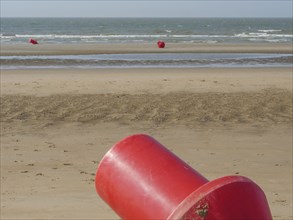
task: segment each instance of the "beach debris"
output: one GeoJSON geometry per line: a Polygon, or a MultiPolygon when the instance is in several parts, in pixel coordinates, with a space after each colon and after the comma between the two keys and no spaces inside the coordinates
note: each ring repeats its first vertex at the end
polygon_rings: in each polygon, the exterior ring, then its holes
{"type": "Polygon", "coordinates": [[[30,38],[29,41],[29,43],[33,44],[35,44],[33,45],[38,44],[37,40],[30,38]]]}
{"type": "Polygon", "coordinates": [[[165,42],[163,41],[158,41],[157,44],[158,48],[165,48],[165,42]]]}

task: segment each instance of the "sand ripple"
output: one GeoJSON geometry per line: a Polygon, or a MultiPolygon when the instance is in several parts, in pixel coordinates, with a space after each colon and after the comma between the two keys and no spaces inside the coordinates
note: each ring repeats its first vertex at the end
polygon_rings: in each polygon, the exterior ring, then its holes
{"type": "Polygon", "coordinates": [[[292,123],[292,94],[290,90],[267,89],[260,92],[215,93],[184,93],[152,94],[112,94],[60,95],[52,95],[44,97],[13,95],[5,95],[1,97],[1,121],[7,122],[13,120],[20,120],[25,121],[29,120],[48,121],[52,123],[60,121],[77,122],[96,122],[100,121],[128,123],[138,121],[145,121],[157,124],[171,123],[174,122],[187,125],[192,124],[215,122],[225,122],[248,123],[254,122],[269,123],[292,123]]]}

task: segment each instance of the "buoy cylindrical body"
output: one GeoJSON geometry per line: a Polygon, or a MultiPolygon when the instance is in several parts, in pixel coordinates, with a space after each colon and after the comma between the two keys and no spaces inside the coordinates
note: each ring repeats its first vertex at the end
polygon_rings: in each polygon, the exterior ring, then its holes
{"type": "Polygon", "coordinates": [[[155,140],[149,136],[143,135],[134,135],[123,140],[116,144],[104,157],[100,163],[96,176],[96,188],[99,195],[117,212],[119,216],[125,219],[167,219],[171,213],[178,205],[185,198],[197,188],[209,181],[205,178],[155,140]]]}
{"type": "Polygon", "coordinates": [[[157,44],[158,48],[165,48],[165,42],[163,41],[158,41],[157,44]]]}
{"type": "Polygon", "coordinates": [[[265,196],[262,190],[252,181],[245,177],[239,176],[227,176],[209,182],[207,179],[151,137],[146,135],[141,134],[128,137],[119,142],[109,150],[100,162],[96,175],[95,184],[97,192],[104,201],[123,219],[166,219],[171,220],[175,219],[194,220],[233,220],[272,219],[269,207],[265,196]]]}
{"type": "Polygon", "coordinates": [[[38,44],[37,40],[33,39],[29,39],[29,43],[34,44],[38,44]]]}

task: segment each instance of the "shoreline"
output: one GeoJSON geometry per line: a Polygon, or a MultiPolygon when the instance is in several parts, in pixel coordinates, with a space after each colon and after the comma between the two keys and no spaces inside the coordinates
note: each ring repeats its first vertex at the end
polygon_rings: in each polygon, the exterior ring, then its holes
{"type": "Polygon", "coordinates": [[[41,44],[37,45],[23,44],[1,44],[1,56],[13,56],[17,55],[21,56],[30,55],[79,55],[102,54],[115,54],[148,53],[275,53],[292,54],[293,48],[293,43],[247,43],[231,44],[225,43],[204,44],[196,43],[167,43],[166,48],[162,49],[157,48],[155,41],[154,43],[130,44],[41,44]]]}

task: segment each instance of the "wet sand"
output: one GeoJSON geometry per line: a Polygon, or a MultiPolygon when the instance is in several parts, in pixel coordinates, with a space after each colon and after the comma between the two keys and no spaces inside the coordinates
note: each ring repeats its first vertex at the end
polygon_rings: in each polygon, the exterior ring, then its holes
{"type": "Polygon", "coordinates": [[[246,43],[238,44],[223,44],[219,43],[213,44],[204,44],[194,43],[190,44],[182,43],[167,43],[165,49],[158,49],[156,43],[128,44],[55,44],[42,44],[34,45],[26,44],[4,45],[6,44],[1,45],[1,56],[20,55],[60,55],[83,54],[101,54],[122,53],[122,54],[129,53],[281,53],[292,54],[292,44],[288,43],[266,43],[244,44],[246,43]]]}

